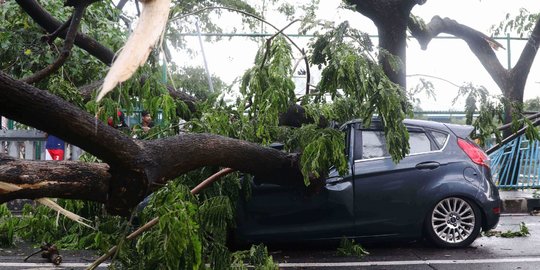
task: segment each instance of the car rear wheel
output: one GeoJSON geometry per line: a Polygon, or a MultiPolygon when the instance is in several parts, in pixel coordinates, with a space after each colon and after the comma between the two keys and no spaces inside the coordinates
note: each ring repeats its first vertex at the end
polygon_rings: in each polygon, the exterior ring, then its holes
{"type": "Polygon", "coordinates": [[[462,198],[456,197],[448,197],[438,202],[430,211],[426,220],[425,227],[428,239],[436,245],[440,247],[450,248],[457,247],[465,247],[470,245],[479,235],[481,227],[481,216],[480,211],[474,203],[462,198]]]}

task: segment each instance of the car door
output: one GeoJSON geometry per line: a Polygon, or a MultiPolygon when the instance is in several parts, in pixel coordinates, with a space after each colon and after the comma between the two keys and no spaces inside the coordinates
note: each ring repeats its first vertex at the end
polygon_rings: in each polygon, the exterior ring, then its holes
{"type": "Polygon", "coordinates": [[[241,200],[238,206],[237,221],[238,227],[237,231],[240,238],[255,241],[279,241],[284,240],[288,241],[314,239],[340,238],[352,234],[354,222],[354,193],[352,172],[345,176],[339,176],[335,169],[331,169],[328,177],[322,187],[288,186],[283,186],[272,184],[262,184],[258,185],[250,181],[251,193],[247,200],[241,200]]]}
{"type": "Polygon", "coordinates": [[[410,154],[403,159],[397,164],[393,162],[388,153],[383,131],[379,129],[356,129],[354,137],[356,145],[354,167],[353,165],[355,201],[355,223],[356,233],[360,236],[386,236],[411,232],[411,226],[421,226],[423,218],[422,207],[422,190],[426,183],[440,176],[440,167],[444,165],[440,163],[440,148],[430,135],[420,128],[408,127],[410,138],[410,154]]]}
{"type": "Polygon", "coordinates": [[[286,187],[270,184],[252,185],[252,196],[240,205],[238,217],[238,230],[244,238],[259,241],[321,239],[341,237],[346,235],[350,235],[354,221],[354,216],[352,177],[346,178],[336,177],[331,180],[319,191],[313,194],[304,188],[286,187]]]}

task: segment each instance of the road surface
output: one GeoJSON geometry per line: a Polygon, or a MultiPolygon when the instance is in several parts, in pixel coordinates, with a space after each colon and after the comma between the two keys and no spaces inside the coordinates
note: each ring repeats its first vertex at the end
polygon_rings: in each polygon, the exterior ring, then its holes
{"type": "MultiPolygon", "coordinates": [[[[425,270],[448,270],[452,269],[497,270],[517,269],[524,270],[540,269],[540,216],[516,215],[505,215],[501,219],[497,230],[503,231],[510,230],[518,230],[520,222],[525,222],[532,235],[525,237],[512,238],[490,237],[481,237],[474,242],[471,247],[462,249],[438,249],[421,242],[417,243],[383,244],[365,247],[371,253],[363,258],[336,256],[336,247],[322,246],[308,248],[304,246],[269,248],[275,262],[279,262],[280,269],[303,269],[310,270],[321,269],[325,270],[336,269],[385,269],[389,270],[400,269],[410,270],[414,269],[425,270]]],[[[9,269],[85,269],[96,257],[96,253],[88,251],[61,251],[63,262],[59,267],[55,267],[38,256],[34,256],[26,262],[23,262],[24,257],[31,253],[31,247],[25,246],[14,249],[0,249],[0,270],[9,269]]],[[[103,265],[102,269],[106,269],[107,265],[103,265]]]]}

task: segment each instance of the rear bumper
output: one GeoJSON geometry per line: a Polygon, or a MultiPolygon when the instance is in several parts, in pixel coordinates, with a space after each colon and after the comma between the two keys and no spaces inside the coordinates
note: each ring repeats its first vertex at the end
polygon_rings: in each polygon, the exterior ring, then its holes
{"type": "Polygon", "coordinates": [[[483,230],[486,231],[493,229],[496,227],[499,221],[500,217],[501,206],[501,202],[498,198],[497,200],[487,203],[485,205],[483,210],[485,219],[483,223],[483,230]]]}
{"type": "Polygon", "coordinates": [[[483,190],[485,192],[479,192],[478,200],[480,201],[480,205],[482,205],[482,210],[484,214],[484,221],[482,222],[484,231],[490,230],[496,227],[499,221],[502,208],[502,204],[497,187],[490,181],[488,183],[488,188],[483,190]]]}

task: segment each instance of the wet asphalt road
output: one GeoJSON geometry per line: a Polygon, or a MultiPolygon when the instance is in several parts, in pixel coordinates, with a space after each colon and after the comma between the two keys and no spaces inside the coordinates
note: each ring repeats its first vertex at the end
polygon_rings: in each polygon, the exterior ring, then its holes
{"type": "MultiPolygon", "coordinates": [[[[531,233],[530,237],[517,238],[483,237],[476,240],[470,248],[449,250],[435,248],[421,242],[416,243],[382,244],[365,247],[371,253],[363,258],[351,257],[336,256],[336,246],[320,246],[270,247],[270,251],[275,261],[279,262],[282,269],[322,269],[326,270],[335,269],[386,269],[390,270],[399,269],[441,270],[460,269],[490,270],[525,269],[540,269],[540,216],[517,215],[519,216],[503,216],[497,229],[501,231],[512,230],[519,230],[519,222],[525,222],[531,233]]],[[[25,256],[30,253],[31,247],[23,247],[16,249],[0,249],[0,270],[9,269],[83,269],[96,257],[95,253],[88,251],[61,251],[64,259],[60,267],[54,267],[37,256],[31,258],[27,263],[22,262],[25,256]]]]}
{"type": "Polygon", "coordinates": [[[517,215],[511,216],[504,215],[501,220],[496,230],[501,231],[511,230],[518,231],[520,222],[525,222],[531,234],[527,237],[512,238],[490,237],[479,237],[469,248],[461,249],[439,249],[422,242],[414,243],[390,244],[382,244],[374,246],[367,246],[366,248],[370,254],[362,258],[337,256],[335,249],[316,248],[308,250],[297,250],[281,249],[272,251],[274,259],[280,262],[283,269],[384,269],[428,269],[432,270],[465,269],[488,269],[492,270],[523,269],[540,269],[540,216],[517,215]],[[321,266],[316,263],[327,263],[321,266]]]}

